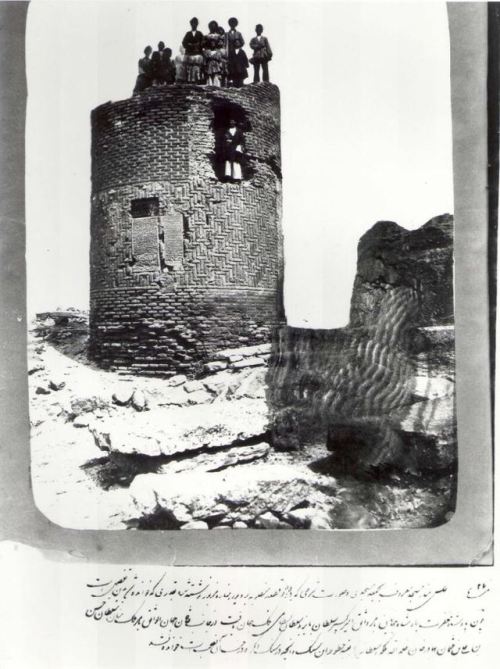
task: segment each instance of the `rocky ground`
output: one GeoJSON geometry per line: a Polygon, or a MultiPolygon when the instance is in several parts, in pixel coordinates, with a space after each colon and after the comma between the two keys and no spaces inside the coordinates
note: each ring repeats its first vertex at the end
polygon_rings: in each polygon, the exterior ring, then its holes
{"type": "Polygon", "coordinates": [[[336,472],[324,441],[301,444],[299,451],[275,452],[270,442],[266,389],[267,366],[270,350],[265,346],[219,352],[206,367],[204,378],[190,381],[180,374],[169,379],[140,378],[94,368],[86,356],[87,314],[70,311],[42,314],[29,332],[29,368],[32,484],[37,507],[53,522],[64,527],[83,529],[243,529],[248,528],[281,529],[396,528],[429,527],[443,523],[451,516],[453,477],[447,473],[425,478],[401,472],[361,478],[336,472]]]}

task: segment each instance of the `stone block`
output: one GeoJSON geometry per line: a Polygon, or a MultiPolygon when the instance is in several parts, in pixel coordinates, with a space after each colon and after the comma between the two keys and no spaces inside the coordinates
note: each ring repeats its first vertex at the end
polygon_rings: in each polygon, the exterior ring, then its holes
{"type": "Polygon", "coordinates": [[[159,408],[136,415],[133,422],[125,423],[122,418],[110,418],[101,422],[92,432],[97,446],[105,451],[153,456],[169,456],[204,448],[212,448],[235,445],[244,441],[265,435],[268,429],[268,414],[266,402],[259,400],[239,400],[234,402],[227,401],[218,403],[216,412],[210,404],[200,404],[195,406],[159,408]]]}
{"type": "Polygon", "coordinates": [[[249,357],[241,360],[232,364],[232,369],[240,369],[248,367],[255,367],[262,366],[266,365],[266,361],[259,357],[249,357]]]}
{"type": "Polygon", "coordinates": [[[227,362],[221,360],[219,361],[215,361],[207,363],[204,366],[204,371],[208,373],[212,373],[223,370],[227,368],[227,362]]]}
{"type": "Polygon", "coordinates": [[[189,393],[193,393],[198,391],[202,391],[204,389],[204,385],[201,381],[195,380],[193,381],[189,381],[184,384],[183,388],[185,392],[189,393]]]}

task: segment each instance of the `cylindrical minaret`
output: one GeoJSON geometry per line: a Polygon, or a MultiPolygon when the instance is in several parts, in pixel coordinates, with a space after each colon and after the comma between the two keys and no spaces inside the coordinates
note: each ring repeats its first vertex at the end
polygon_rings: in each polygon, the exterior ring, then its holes
{"type": "Polygon", "coordinates": [[[190,85],[175,85],[154,89],[127,100],[101,105],[92,112],[92,159],[90,355],[102,366],[152,375],[171,375],[181,371],[192,374],[217,350],[270,342],[273,329],[283,321],[282,290],[283,262],[281,226],[281,186],[279,89],[271,83],[263,83],[232,90],[190,85]],[[224,180],[223,136],[232,119],[236,121],[244,136],[243,179],[235,184],[224,180]]]}

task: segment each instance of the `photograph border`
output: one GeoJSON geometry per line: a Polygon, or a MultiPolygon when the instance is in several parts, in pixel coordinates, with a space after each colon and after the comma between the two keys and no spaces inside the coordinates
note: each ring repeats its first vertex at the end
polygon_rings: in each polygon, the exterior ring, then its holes
{"type": "Polygon", "coordinates": [[[448,3],[451,54],[451,81],[455,210],[455,302],[459,470],[456,514],[446,525],[427,529],[397,529],[312,531],[248,530],[244,532],[154,531],[64,529],[51,522],[35,507],[30,478],[29,419],[28,409],[25,238],[25,166],[24,143],[26,104],[25,41],[26,16],[29,2],[0,1],[0,81],[1,150],[0,157],[1,276],[0,301],[2,320],[0,371],[1,391],[0,539],[24,543],[43,550],[54,559],[77,559],[116,563],[143,563],[184,566],[410,566],[493,565],[493,470],[491,390],[490,324],[492,292],[490,280],[496,268],[496,222],[495,201],[487,182],[499,177],[491,167],[491,147],[488,143],[488,118],[492,100],[498,101],[498,77],[488,77],[488,3],[448,3]],[[494,244],[495,258],[490,250],[494,244]]]}

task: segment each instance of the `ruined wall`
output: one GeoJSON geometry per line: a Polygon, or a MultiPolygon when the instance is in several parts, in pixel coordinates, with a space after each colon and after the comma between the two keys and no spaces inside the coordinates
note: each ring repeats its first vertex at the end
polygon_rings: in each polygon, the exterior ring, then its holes
{"type": "Polygon", "coordinates": [[[199,86],[167,86],[124,101],[102,105],[92,112],[91,307],[90,330],[90,354],[104,367],[131,369],[144,374],[169,375],[182,371],[194,374],[209,354],[218,349],[269,342],[274,328],[283,321],[282,290],[283,258],[280,218],[281,212],[280,134],[279,90],[270,83],[236,89],[216,89],[199,86]],[[247,159],[242,183],[222,183],[217,150],[221,132],[229,117],[236,117],[245,133],[247,159]]]}
{"type": "Polygon", "coordinates": [[[307,440],[327,437],[327,446],[345,468],[357,472],[390,465],[410,470],[453,470],[457,465],[455,390],[453,293],[453,218],[448,214],[432,219],[417,230],[409,231],[391,222],[378,222],[359,241],[357,270],[351,302],[351,319],[348,327],[335,330],[281,328],[275,343],[268,378],[268,397],[275,423],[274,444],[278,447],[298,447],[307,440]]]}

